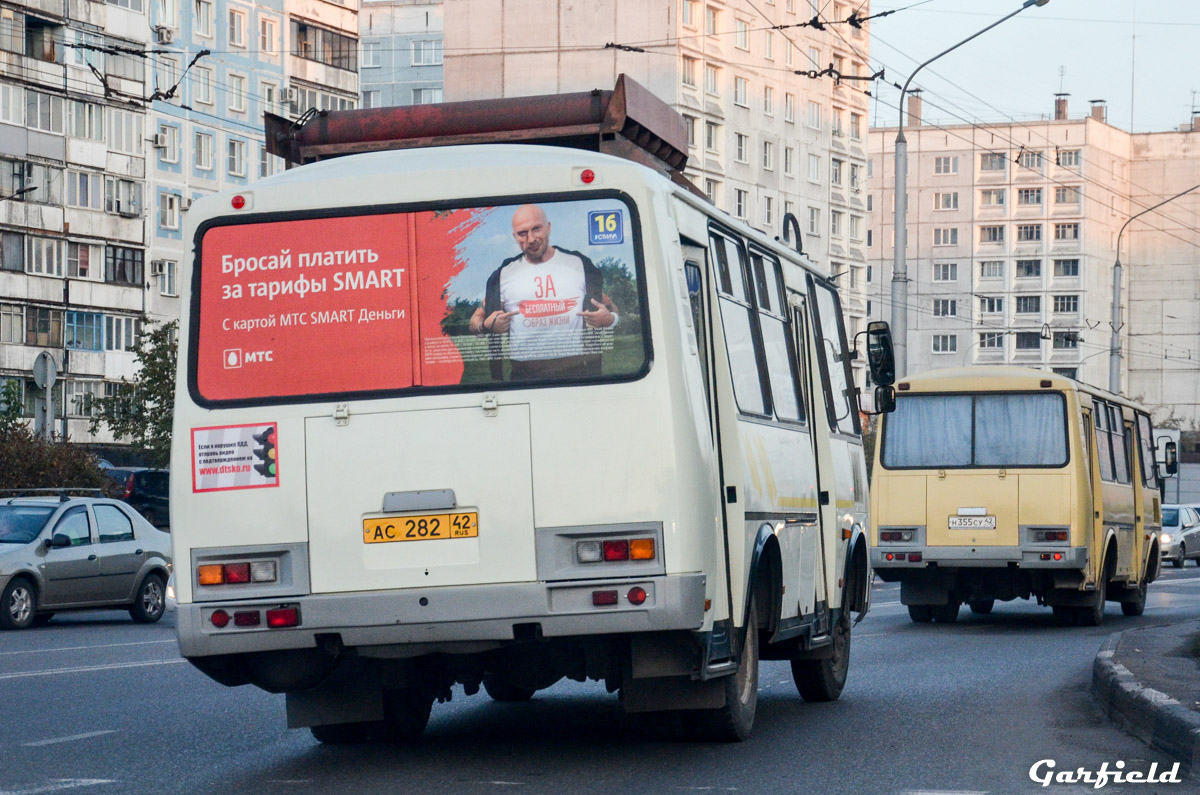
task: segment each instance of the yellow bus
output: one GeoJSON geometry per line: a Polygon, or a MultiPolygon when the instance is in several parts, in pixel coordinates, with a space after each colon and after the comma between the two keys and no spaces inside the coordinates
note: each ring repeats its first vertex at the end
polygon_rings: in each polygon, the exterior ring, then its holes
{"type": "Polygon", "coordinates": [[[876,444],[870,511],[871,564],[883,581],[901,583],[901,598],[914,622],[954,622],[964,602],[976,613],[990,613],[996,600],[1031,599],[1052,607],[1058,623],[1093,626],[1102,623],[1106,601],[1119,602],[1125,615],[1138,616],[1144,611],[1147,585],[1158,576],[1161,500],[1150,418],[1145,410],[1123,397],[1039,369],[976,366],[932,371],[905,378],[897,386],[895,412],[883,418],[876,444]]]}

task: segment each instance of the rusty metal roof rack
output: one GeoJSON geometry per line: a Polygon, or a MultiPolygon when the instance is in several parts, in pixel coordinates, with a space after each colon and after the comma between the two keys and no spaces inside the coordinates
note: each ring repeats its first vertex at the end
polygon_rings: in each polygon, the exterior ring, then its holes
{"type": "Polygon", "coordinates": [[[265,113],[266,151],[284,159],[291,166],[362,152],[465,144],[518,143],[563,146],[614,155],[646,165],[700,196],[704,194],[682,174],[688,158],[687,129],[682,115],[623,73],[611,90],[383,108],[309,112],[295,122],[275,114],[265,113]]]}

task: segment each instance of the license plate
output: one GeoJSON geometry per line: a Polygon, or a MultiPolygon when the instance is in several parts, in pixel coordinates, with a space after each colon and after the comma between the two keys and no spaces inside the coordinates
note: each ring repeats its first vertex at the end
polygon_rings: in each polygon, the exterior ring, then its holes
{"type": "Polygon", "coordinates": [[[996,518],[993,514],[986,516],[953,516],[949,517],[949,529],[996,529],[996,518]]]}
{"type": "Polygon", "coordinates": [[[419,515],[411,515],[363,519],[363,538],[365,544],[408,541],[437,540],[478,537],[477,511],[419,515]]]}

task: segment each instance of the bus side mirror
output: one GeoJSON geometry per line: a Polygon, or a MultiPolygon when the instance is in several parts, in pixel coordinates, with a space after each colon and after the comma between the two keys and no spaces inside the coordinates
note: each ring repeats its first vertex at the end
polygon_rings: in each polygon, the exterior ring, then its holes
{"type": "MultiPolygon", "coordinates": [[[[872,380],[877,385],[889,387],[895,382],[895,362],[891,332],[888,323],[883,321],[873,321],[868,324],[866,334],[867,338],[866,349],[868,362],[872,380]]],[[[892,397],[894,408],[894,393],[892,397]]],[[[878,401],[878,389],[876,393],[878,401]]]]}
{"type": "Polygon", "coordinates": [[[874,394],[874,406],[876,414],[884,414],[893,412],[896,407],[896,399],[894,387],[889,386],[876,386],[874,394]]]}
{"type": "Polygon", "coordinates": [[[1172,441],[1167,441],[1164,446],[1164,469],[1167,476],[1175,475],[1178,471],[1177,450],[1176,442],[1172,441]]]}

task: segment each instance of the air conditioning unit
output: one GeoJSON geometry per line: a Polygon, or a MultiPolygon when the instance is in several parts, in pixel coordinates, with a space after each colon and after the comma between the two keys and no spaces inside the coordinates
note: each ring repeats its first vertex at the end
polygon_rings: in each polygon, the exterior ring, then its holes
{"type": "Polygon", "coordinates": [[[296,101],[297,97],[297,92],[296,88],[292,87],[287,87],[284,92],[284,98],[286,102],[291,103],[296,101]]]}
{"type": "Polygon", "coordinates": [[[153,260],[150,264],[150,273],[151,277],[165,275],[167,263],[163,260],[153,260]]]}
{"type": "Polygon", "coordinates": [[[181,210],[185,211],[189,210],[192,204],[193,199],[189,197],[183,197],[181,200],[181,210]]]}
{"type": "Polygon", "coordinates": [[[167,146],[167,135],[162,133],[158,133],[154,135],[152,140],[154,148],[161,149],[165,149],[167,146]]]}
{"type": "Polygon", "coordinates": [[[156,41],[159,44],[169,44],[173,42],[174,31],[170,27],[160,26],[154,29],[156,41]]]}

